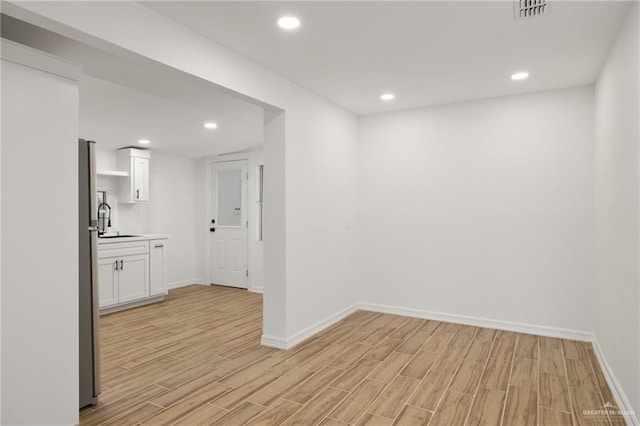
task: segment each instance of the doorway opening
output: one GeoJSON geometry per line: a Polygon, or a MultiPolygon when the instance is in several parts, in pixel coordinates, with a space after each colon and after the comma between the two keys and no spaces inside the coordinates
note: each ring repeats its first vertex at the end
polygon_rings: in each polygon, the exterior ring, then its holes
{"type": "MultiPolygon", "coordinates": [[[[200,376],[213,377],[215,366],[204,362],[212,359],[233,360],[251,347],[260,356],[268,350],[260,345],[266,321],[275,322],[274,317],[262,313],[272,307],[271,312],[283,313],[284,293],[275,289],[263,298],[259,293],[263,292],[262,230],[263,216],[271,233],[265,239],[275,241],[270,269],[283,270],[284,228],[270,218],[284,218],[284,202],[274,202],[265,216],[262,211],[262,169],[266,159],[277,165],[284,162],[284,120],[272,123],[282,110],[219,87],[212,83],[116,47],[85,44],[92,41],[70,38],[3,14],[2,35],[19,43],[84,65],[86,77],[80,84],[80,133],[98,144],[98,170],[103,166],[97,189],[108,195],[113,225],[128,234],[167,233],[169,237],[166,254],[169,291],[165,301],[107,314],[100,317],[101,331],[102,393],[109,393],[108,403],[82,410],[80,423],[97,421],[115,410],[120,413],[149,409],[148,403],[200,376]],[[149,192],[144,203],[118,203],[121,183],[128,178],[119,168],[116,149],[130,145],[153,150],[147,175],[149,192]],[[211,130],[202,126],[216,112],[227,115],[218,120],[220,134],[235,126],[239,132],[248,128],[247,120],[232,116],[240,110],[248,112],[251,123],[259,128],[259,137],[223,138],[216,142],[211,130]],[[222,279],[210,279],[212,246],[210,225],[216,225],[216,235],[226,235],[216,259],[226,256],[231,261],[222,279]],[[186,130],[172,131],[170,126],[180,117],[196,129],[189,135],[186,130]],[[133,131],[146,122],[150,123],[151,135],[133,131]],[[211,288],[211,283],[247,288],[250,292],[229,288],[211,288]],[[267,126],[276,137],[273,145],[267,144],[267,126]],[[127,219],[140,229],[126,229],[123,225],[127,219]],[[220,107],[216,101],[233,103],[234,107],[220,107]],[[224,170],[224,163],[242,166],[224,170]],[[137,145],[143,138],[151,143],[142,147],[137,145]],[[212,166],[216,171],[214,182],[208,169],[212,166]],[[159,108],[165,108],[171,114],[159,114],[159,108]],[[206,136],[207,140],[196,140],[203,131],[206,136]],[[177,271],[186,271],[181,278],[176,276],[177,271]],[[124,389],[132,394],[117,393],[124,389]]],[[[266,194],[284,193],[284,179],[270,179],[275,188],[266,194]]],[[[126,260],[108,263],[109,267],[128,270],[126,260]]],[[[76,357],[77,348],[60,348],[66,358],[76,357]]]]}
{"type": "Polygon", "coordinates": [[[207,158],[205,166],[205,186],[207,213],[201,230],[209,241],[206,254],[206,270],[208,274],[208,283],[241,288],[254,292],[263,293],[264,244],[263,240],[264,224],[264,193],[263,186],[264,156],[262,150],[252,150],[247,152],[229,154],[207,158]]]}

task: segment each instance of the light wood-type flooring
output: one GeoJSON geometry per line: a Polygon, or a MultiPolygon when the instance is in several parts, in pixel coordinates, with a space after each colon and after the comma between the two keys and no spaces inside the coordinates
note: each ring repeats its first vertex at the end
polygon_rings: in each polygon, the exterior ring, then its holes
{"type": "Polygon", "coordinates": [[[623,424],[622,419],[583,415],[584,410],[600,410],[606,402],[614,402],[590,344],[363,311],[358,311],[288,352],[260,346],[262,319],[262,296],[241,290],[221,287],[191,286],[171,291],[164,302],[101,317],[101,329],[103,390],[98,405],[81,411],[81,425],[210,425],[392,425],[541,425],[623,424]]]}

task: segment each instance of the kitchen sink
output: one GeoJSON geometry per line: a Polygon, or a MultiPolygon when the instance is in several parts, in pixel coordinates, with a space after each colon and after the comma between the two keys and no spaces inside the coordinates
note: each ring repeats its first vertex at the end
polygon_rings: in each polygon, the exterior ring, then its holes
{"type": "Polygon", "coordinates": [[[110,238],[124,238],[135,237],[139,237],[139,235],[111,235],[109,236],[99,236],[99,238],[109,239],[110,238]]]}

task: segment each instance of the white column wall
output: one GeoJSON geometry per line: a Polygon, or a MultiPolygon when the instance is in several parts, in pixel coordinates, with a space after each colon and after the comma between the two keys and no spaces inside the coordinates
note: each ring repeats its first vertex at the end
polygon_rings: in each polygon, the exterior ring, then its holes
{"type": "Polygon", "coordinates": [[[78,90],[76,81],[20,64],[33,62],[39,66],[57,61],[41,54],[29,54],[29,60],[19,64],[2,59],[2,165],[2,307],[2,425],[70,425],[77,424],[79,399],[78,306],[79,273],[78,264],[78,90]]]}

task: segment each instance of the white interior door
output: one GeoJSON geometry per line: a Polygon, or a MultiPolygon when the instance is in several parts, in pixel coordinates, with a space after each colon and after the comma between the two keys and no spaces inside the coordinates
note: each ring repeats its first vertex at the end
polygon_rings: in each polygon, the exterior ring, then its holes
{"type": "Polygon", "coordinates": [[[211,163],[211,211],[212,215],[210,227],[211,261],[211,283],[236,287],[247,288],[248,276],[247,263],[247,230],[248,226],[247,207],[247,160],[211,163]]]}

